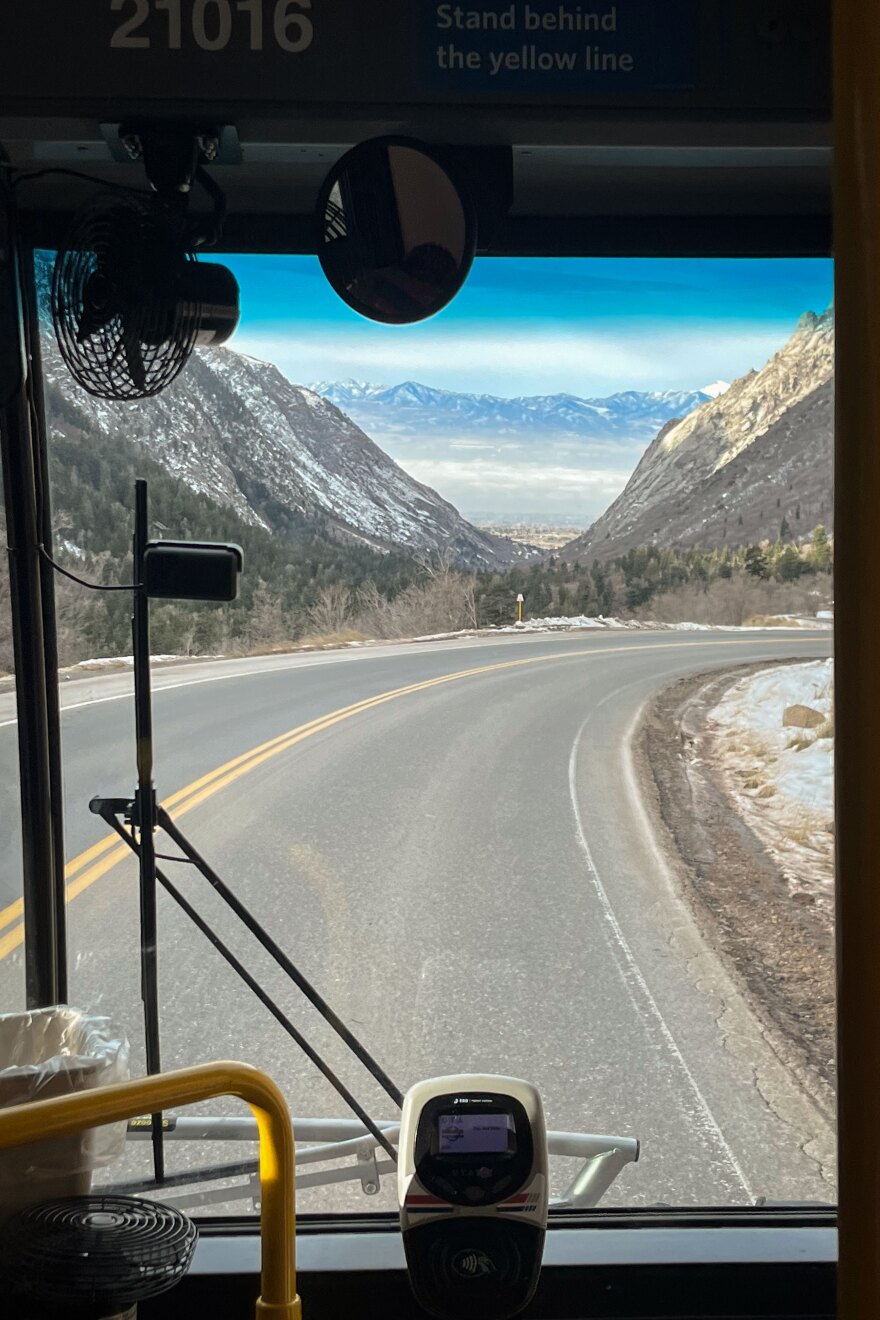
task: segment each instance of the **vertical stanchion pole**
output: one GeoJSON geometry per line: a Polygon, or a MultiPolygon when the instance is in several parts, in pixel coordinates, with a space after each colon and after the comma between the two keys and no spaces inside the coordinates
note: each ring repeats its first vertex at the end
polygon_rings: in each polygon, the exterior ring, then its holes
{"type": "Polygon", "coordinates": [[[880,683],[880,557],[877,550],[877,512],[880,507],[880,7],[865,0],[835,0],[835,109],[834,224],[836,312],[835,533],[835,747],[839,1122],[839,1235],[838,1320],[876,1320],[880,1313],[880,1127],[876,1121],[880,1077],[880,683]]]}
{"type": "Polygon", "coordinates": [[[60,1002],[66,994],[63,937],[59,929],[59,897],[54,890],[60,870],[56,867],[54,813],[61,803],[53,803],[53,783],[43,606],[43,581],[40,562],[41,525],[36,481],[37,461],[31,391],[40,384],[30,380],[20,262],[21,249],[13,197],[8,189],[0,189],[0,385],[0,459],[2,463],[18,724],[26,994],[28,1007],[44,1007],[60,1002]]]}
{"type": "MultiPolygon", "coordinates": [[[[54,568],[41,556],[39,563],[41,582],[41,602],[43,629],[43,650],[46,687],[50,789],[53,839],[53,878],[57,955],[57,982],[55,1003],[68,1003],[65,876],[64,871],[65,844],[64,839],[63,783],[54,568]]],[[[32,408],[34,464],[37,495],[38,532],[43,546],[49,555],[53,555],[53,538],[48,453],[48,430],[45,412],[38,298],[33,249],[23,255],[21,279],[26,316],[29,392],[32,408]]]]}
{"type": "MultiPolygon", "coordinates": [[[[150,665],[149,602],[144,586],[144,562],[149,526],[147,482],[139,479],[135,486],[135,519],[133,566],[135,587],[132,625],[137,776],[134,818],[138,831],[141,940],[141,989],[144,1011],[146,1063],[148,1074],[161,1072],[157,935],[157,884],[154,833],[156,822],[156,805],[153,781],[153,746],[150,665]]],[[[164,1151],[161,1113],[152,1115],[152,1140],[155,1180],[161,1183],[164,1178],[164,1151]]]]}

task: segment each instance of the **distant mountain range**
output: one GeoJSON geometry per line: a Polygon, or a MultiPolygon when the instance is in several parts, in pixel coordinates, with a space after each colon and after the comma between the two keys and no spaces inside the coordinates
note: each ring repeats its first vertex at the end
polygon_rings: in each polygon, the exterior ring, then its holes
{"type": "MultiPolygon", "coordinates": [[[[44,339],[48,419],[55,434],[87,444],[91,436],[132,442],[190,488],[280,538],[305,521],[319,536],[384,552],[393,548],[418,556],[448,554],[460,567],[501,569],[536,557],[535,549],[475,527],[432,487],[437,483],[449,494],[462,474],[483,473],[471,486],[483,508],[506,474],[523,475],[514,497],[524,506],[548,471],[561,494],[589,509],[591,485],[577,486],[579,474],[631,473],[623,491],[589,529],[560,552],[567,558],[613,557],[636,545],[716,546],[745,544],[778,535],[782,526],[805,537],[821,521],[830,531],[834,341],[832,309],[819,316],[806,312],[788,342],[759,371],[692,391],[620,392],[603,399],[560,394],[512,398],[441,390],[410,380],[391,387],[352,381],[295,386],[273,365],[227,349],[197,351],[180,377],[158,398],[125,405],[93,399],[75,385],[62,363],[51,332],[44,339]]],[[[45,293],[49,263],[37,272],[45,293]]]]}
{"type": "Polygon", "coordinates": [[[106,439],[117,435],[133,443],[193,490],[234,511],[246,522],[285,537],[292,522],[308,521],[320,535],[383,552],[393,548],[420,556],[449,555],[460,568],[500,568],[536,556],[534,548],[478,530],[433,489],[412,477],[331,402],[311,390],[291,383],[275,365],[225,348],[196,351],[181,374],[160,396],[133,403],[116,403],[93,398],[77,386],[63,364],[49,322],[49,292],[52,264],[45,254],[37,254],[36,272],[41,311],[48,419],[51,431],[86,442],[96,432],[106,439]]]}
{"type": "Polygon", "coordinates": [[[791,537],[805,537],[819,522],[832,531],[832,493],[834,320],[832,308],[820,315],[804,313],[787,343],[758,371],[751,371],[681,421],[663,426],[640,460],[622,493],[590,528],[561,552],[568,559],[612,558],[638,545],[713,547],[748,544],[776,538],[786,523],[791,537]]]}
{"type": "Polygon", "coordinates": [[[198,350],[180,377],[161,396],[138,403],[113,403],[91,398],[76,387],[60,360],[53,342],[47,341],[45,356],[49,422],[54,431],[79,434],[87,444],[91,433],[128,438],[194,490],[234,510],[247,521],[283,535],[290,513],[304,516],[334,539],[370,545],[379,550],[394,547],[422,555],[450,552],[455,562],[466,567],[499,567],[531,556],[526,547],[476,529],[433,490],[412,478],[335,406],[312,391],[291,384],[275,366],[226,349],[198,350]]]}
{"type": "Polygon", "coordinates": [[[671,418],[681,418],[724,391],[726,383],[718,380],[704,390],[647,392],[623,391],[604,398],[585,398],[566,393],[511,398],[438,389],[410,380],[390,387],[351,380],[315,383],[310,387],[341,410],[376,438],[487,439],[526,438],[535,446],[548,439],[649,441],[671,418]]]}

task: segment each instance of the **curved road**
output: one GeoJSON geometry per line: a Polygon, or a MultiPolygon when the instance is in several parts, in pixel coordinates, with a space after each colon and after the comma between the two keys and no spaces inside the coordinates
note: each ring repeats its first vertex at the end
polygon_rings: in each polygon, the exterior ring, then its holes
{"type": "MultiPolygon", "coordinates": [[[[832,1131],[778,1061],[726,974],[698,933],[653,838],[633,774],[628,740],[644,702],[660,685],[689,672],[768,658],[817,658],[829,653],[830,640],[819,634],[609,633],[399,646],[156,671],[156,785],[186,831],[403,1088],[420,1077],[451,1071],[511,1072],[541,1086],[551,1128],[639,1135],[642,1161],[624,1173],[607,1200],[614,1204],[723,1204],[770,1198],[832,1200],[832,1131]]],[[[124,795],[132,786],[134,753],[126,675],[71,682],[63,692],[72,1002],[112,1013],[130,1030],[136,1069],[142,1068],[135,865],[111,845],[86,805],[91,794],[124,795]]],[[[345,1115],[338,1097],[166,896],[159,903],[164,1067],[236,1056],[265,1066],[284,1086],[295,1115],[345,1115]]],[[[171,872],[378,1118],[394,1118],[390,1102],[190,869],[171,872]]],[[[15,728],[0,696],[0,758],[4,830],[0,847],[0,1003],[19,1007],[22,983],[13,802],[15,728]]],[[[391,1190],[367,1203],[359,1192],[324,1189],[303,1195],[302,1209],[385,1207],[391,1190]]],[[[171,1146],[171,1167],[209,1163],[218,1153],[171,1146]]],[[[227,1145],[219,1159],[240,1158],[247,1152],[227,1145]]],[[[570,1169],[558,1169],[553,1191],[561,1191],[570,1169]]]]}

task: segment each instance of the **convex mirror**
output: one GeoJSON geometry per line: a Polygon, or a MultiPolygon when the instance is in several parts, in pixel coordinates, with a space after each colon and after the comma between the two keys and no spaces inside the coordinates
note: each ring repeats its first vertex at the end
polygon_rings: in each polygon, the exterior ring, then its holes
{"type": "Polygon", "coordinates": [[[336,163],[325,182],[318,202],[318,255],[327,280],[345,302],[364,317],[388,324],[411,324],[434,315],[450,303],[466,281],[476,247],[476,220],[473,202],[453,180],[431,149],[416,141],[400,138],[379,138],[357,145],[336,163]]]}

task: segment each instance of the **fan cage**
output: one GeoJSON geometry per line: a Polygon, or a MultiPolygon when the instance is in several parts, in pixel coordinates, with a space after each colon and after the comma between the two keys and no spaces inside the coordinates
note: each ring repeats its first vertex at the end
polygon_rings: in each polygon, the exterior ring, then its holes
{"type": "Polygon", "coordinates": [[[201,305],[178,297],[177,287],[187,264],[197,259],[185,246],[180,219],[154,199],[135,194],[108,194],[99,196],[78,214],[55,262],[51,289],[52,319],[59,350],[68,370],[80,386],[95,397],[112,400],[133,400],[154,396],[166,388],[182,370],[197,343],[201,317],[201,305]],[[95,285],[102,287],[96,300],[95,285]]]}
{"type": "Polygon", "coordinates": [[[93,1307],[96,1314],[109,1314],[159,1294],[174,1286],[188,1271],[198,1237],[195,1224],[178,1210],[165,1204],[128,1197],[71,1197],[30,1208],[11,1221],[4,1233],[4,1252],[18,1292],[40,1301],[78,1308],[93,1307]]]}

